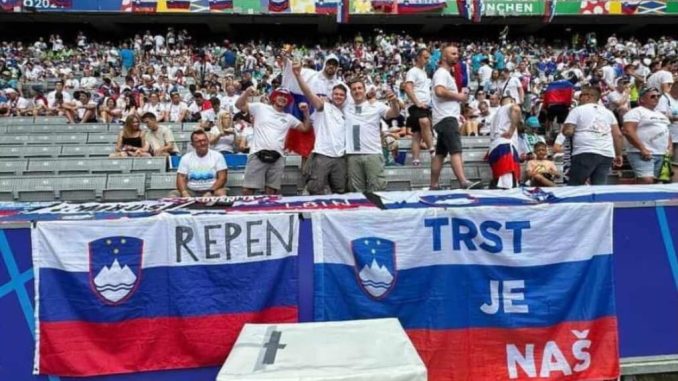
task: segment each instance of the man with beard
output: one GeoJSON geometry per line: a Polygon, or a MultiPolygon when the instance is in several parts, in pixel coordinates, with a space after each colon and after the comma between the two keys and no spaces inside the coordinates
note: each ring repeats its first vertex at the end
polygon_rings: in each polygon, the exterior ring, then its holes
{"type": "MultiPolygon", "coordinates": [[[[318,71],[308,68],[301,68],[300,77],[304,79],[311,91],[316,95],[329,97],[335,86],[344,83],[336,76],[339,63],[338,59],[333,53],[326,56],[322,70],[318,71]]],[[[290,130],[287,139],[285,148],[291,151],[295,152],[304,157],[308,157],[313,149],[315,136],[313,132],[308,133],[304,133],[294,130],[290,130]]],[[[308,100],[303,94],[300,88],[295,75],[292,70],[293,64],[291,59],[287,58],[282,62],[283,70],[281,86],[289,89],[296,105],[303,103],[308,103],[308,100]]],[[[303,118],[302,111],[295,107],[291,107],[291,111],[294,116],[298,118],[303,118]]]]}
{"type": "Polygon", "coordinates": [[[284,142],[288,130],[295,129],[306,131],[310,128],[308,104],[300,104],[300,108],[304,114],[304,124],[293,116],[284,112],[285,108],[292,102],[292,97],[288,89],[280,88],[273,91],[270,97],[271,105],[256,102],[249,104],[247,99],[255,95],[257,90],[250,86],[238,99],[235,106],[244,113],[249,113],[254,120],[253,128],[254,132],[244,176],[243,194],[250,195],[257,190],[265,189],[266,194],[277,194],[281,187],[281,183],[284,170],[284,162],[281,158],[284,152],[284,142]]]}

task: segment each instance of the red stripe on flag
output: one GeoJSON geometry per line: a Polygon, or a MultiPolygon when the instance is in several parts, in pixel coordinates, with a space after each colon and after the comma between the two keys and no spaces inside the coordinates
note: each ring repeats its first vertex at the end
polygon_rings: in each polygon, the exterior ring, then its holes
{"type": "Polygon", "coordinates": [[[493,328],[446,330],[406,330],[427,368],[429,381],[528,380],[587,380],[591,381],[616,379],[619,375],[619,360],[616,317],[608,317],[589,322],[569,322],[544,328],[497,329],[493,328]],[[536,377],[529,377],[521,365],[516,365],[515,379],[511,377],[508,364],[508,345],[513,345],[526,357],[528,343],[533,345],[533,363],[536,377]],[[544,367],[542,363],[545,353],[552,353],[546,359],[557,364],[555,359],[559,354],[553,352],[555,346],[566,361],[570,374],[566,376],[562,371],[554,370],[554,365],[544,367]],[[590,353],[590,364],[586,366],[582,353],[590,353]],[[539,377],[550,368],[549,377],[539,377]],[[556,344],[548,344],[551,351],[545,351],[548,341],[556,344]],[[576,338],[574,330],[578,335],[586,338],[576,338]]]}
{"type": "Polygon", "coordinates": [[[260,312],[177,318],[170,317],[137,319],[115,323],[63,322],[40,322],[40,373],[62,376],[85,376],[126,373],[152,370],[186,368],[220,365],[224,362],[245,323],[290,323],[298,321],[298,310],[293,307],[275,307],[260,312]]]}

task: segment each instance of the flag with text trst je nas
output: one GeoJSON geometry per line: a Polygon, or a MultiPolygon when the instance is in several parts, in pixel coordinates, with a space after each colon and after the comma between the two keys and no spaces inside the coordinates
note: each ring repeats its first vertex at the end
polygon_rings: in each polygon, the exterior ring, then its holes
{"type": "Polygon", "coordinates": [[[312,214],[315,270],[315,320],[327,321],[394,317],[398,318],[427,366],[430,381],[540,380],[610,380],[619,376],[618,338],[612,265],[612,204],[555,204],[536,206],[480,207],[443,210],[435,208],[345,212],[322,212],[312,214]]]}

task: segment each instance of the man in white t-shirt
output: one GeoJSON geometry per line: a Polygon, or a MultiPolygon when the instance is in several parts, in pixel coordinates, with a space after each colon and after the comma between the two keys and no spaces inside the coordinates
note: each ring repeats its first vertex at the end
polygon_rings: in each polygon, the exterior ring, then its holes
{"type": "Polygon", "coordinates": [[[354,104],[346,105],[344,109],[346,140],[346,153],[348,157],[348,176],[350,189],[355,192],[374,192],[384,190],[387,184],[384,174],[385,159],[383,155],[381,133],[381,119],[390,119],[398,117],[400,110],[400,105],[393,91],[387,90],[387,97],[390,107],[380,102],[371,102],[367,100],[365,84],[362,79],[354,79],[349,85],[354,104]]]}
{"type": "Polygon", "coordinates": [[[235,103],[239,97],[236,93],[236,86],[234,82],[228,82],[225,86],[225,94],[221,98],[221,109],[228,111],[232,115],[234,115],[240,111],[240,110],[235,107],[235,103]]]}
{"type": "Polygon", "coordinates": [[[580,96],[580,105],[570,111],[562,129],[563,136],[572,137],[572,154],[568,185],[585,185],[588,179],[591,185],[605,185],[612,165],[622,166],[622,157],[623,139],[615,116],[611,111],[599,104],[600,92],[597,87],[590,86],[582,89],[580,96]]]}
{"type": "Polygon", "coordinates": [[[55,90],[52,91],[46,94],[46,97],[49,105],[51,105],[55,103],[55,97],[57,93],[61,93],[63,98],[62,97],[63,102],[71,102],[72,98],[70,94],[64,89],[64,83],[62,80],[58,80],[55,84],[55,90]]]}
{"type": "Polygon", "coordinates": [[[86,90],[91,91],[95,89],[97,84],[97,80],[92,74],[92,69],[88,68],[85,68],[84,71],[82,78],[80,80],[80,86],[81,88],[86,90]]]}
{"type": "Polygon", "coordinates": [[[191,135],[191,141],[194,151],[188,153],[182,157],[177,170],[177,191],[170,192],[170,197],[201,197],[222,196],[226,195],[225,185],[227,180],[227,166],[224,157],[218,152],[209,149],[209,139],[206,133],[202,130],[196,130],[191,135]]]}
{"type": "Polygon", "coordinates": [[[6,115],[0,114],[0,116],[23,116],[32,115],[31,102],[25,98],[21,96],[15,89],[11,88],[4,89],[4,92],[8,99],[7,104],[0,109],[7,109],[6,115]]]}
{"type": "Polygon", "coordinates": [[[611,59],[601,68],[602,72],[602,79],[610,89],[615,87],[615,80],[617,75],[614,67],[615,61],[611,59]]]}
{"type": "Polygon", "coordinates": [[[630,109],[630,96],[631,86],[627,78],[621,77],[616,80],[616,86],[615,90],[611,92],[607,95],[608,107],[613,112],[621,117],[630,109]]]}
{"type": "Polygon", "coordinates": [[[512,97],[517,104],[519,105],[523,104],[524,96],[525,96],[523,87],[519,79],[511,75],[510,69],[506,68],[501,72],[502,81],[499,85],[500,95],[501,97],[508,96],[512,97]]]}
{"type": "Polygon", "coordinates": [[[254,134],[251,141],[249,154],[244,175],[243,194],[250,195],[257,190],[264,189],[267,195],[278,194],[280,189],[284,170],[284,158],[283,160],[285,138],[289,129],[297,129],[304,132],[310,129],[308,104],[300,104],[300,108],[304,114],[304,124],[293,116],[284,112],[285,108],[294,100],[288,89],[278,88],[272,92],[270,98],[272,105],[260,103],[248,103],[248,99],[256,94],[254,87],[249,87],[238,99],[235,106],[243,112],[251,115],[254,121],[254,134]]]}
{"type": "Polygon", "coordinates": [[[89,92],[85,91],[79,91],[75,93],[76,101],[72,102],[74,111],[77,117],[77,123],[96,123],[96,103],[91,100],[91,96],[89,92]]]}
{"type": "Polygon", "coordinates": [[[315,134],[314,148],[305,165],[304,174],[306,181],[306,188],[311,195],[325,194],[328,187],[332,193],[345,193],[347,174],[346,161],[344,157],[346,150],[345,122],[343,111],[347,95],[347,88],[342,84],[335,85],[331,92],[330,100],[324,100],[317,96],[302,76],[301,64],[294,62],[292,70],[301,91],[315,110],[311,116],[311,120],[315,134]]]}
{"type": "Polygon", "coordinates": [[[486,58],[482,60],[482,64],[478,71],[478,83],[480,88],[483,88],[487,86],[491,80],[491,77],[493,70],[489,65],[489,59],[486,58]]]}
{"type": "Polygon", "coordinates": [[[502,106],[498,109],[490,123],[490,140],[488,160],[492,171],[493,184],[490,186],[502,189],[510,189],[518,186],[520,182],[520,174],[521,170],[518,149],[518,126],[521,122],[522,118],[522,113],[519,107],[511,97],[504,97],[502,100],[502,106]]]}
{"type": "Polygon", "coordinates": [[[177,92],[171,92],[171,102],[166,106],[166,110],[169,122],[182,122],[185,120],[188,113],[188,105],[181,100],[181,95],[177,92]]]}
{"type": "Polygon", "coordinates": [[[468,101],[468,94],[466,90],[460,92],[451,74],[451,68],[458,62],[459,52],[457,46],[448,46],[443,49],[439,67],[434,74],[432,84],[432,119],[433,127],[438,135],[434,156],[431,165],[431,189],[439,189],[439,179],[445,157],[449,154],[451,167],[462,188],[470,188],[478,184],[468,180],[464,174],[463,163],[461,155],[462,149],[459,127],[460,109],[460,104],[468,101]]]}
{"type": "Polygon", "coordinates": [[[647,88],[654,88],[658,89],[662,93],[668,93],[674,81],[673,75],[669,69],[672,67],[673,58],[666,58],[662,61],[660,70],[657,71],[650,75],[647,81],[647,88]]]}
{"type": "Polygon", "coordinates": [[[636,184],[652,184],[657,176],[665,154],[672,154],[672,142],[668,127],[670,123],[668,117],[661,112],[655,110],[661,93],[657,88],[645,87],[639,91],[639,106],[626,113],[624,117],[623,132],[627,143],[626,147],[627,157],[636,176],[636,184]]]}
{"type": "Polygon", "coordinates": [[[431,122],[431,81],[426,74],[425,67],[430,57],[430,52],[426,49],[422,49],[417,52],[414,66],[407,72],[404,90],[409,100],[412,104],[408,109],[408,117],[406,124],[411,128],[412,134],[412,145],[413,165],[417,166],[420,165],[420,147],[422,140],[429,149],[433,149],[431,122]]]}

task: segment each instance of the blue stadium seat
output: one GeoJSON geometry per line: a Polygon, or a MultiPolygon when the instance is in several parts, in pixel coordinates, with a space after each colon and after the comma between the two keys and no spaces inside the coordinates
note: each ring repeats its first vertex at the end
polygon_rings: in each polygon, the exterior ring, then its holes
{"type": "Polygon", "coordinates": [[[224,154],[224,157],[229,170],[237,170],[244,169],[246,165],[247,161],[248,155],[244,154],[224,154]]]}

